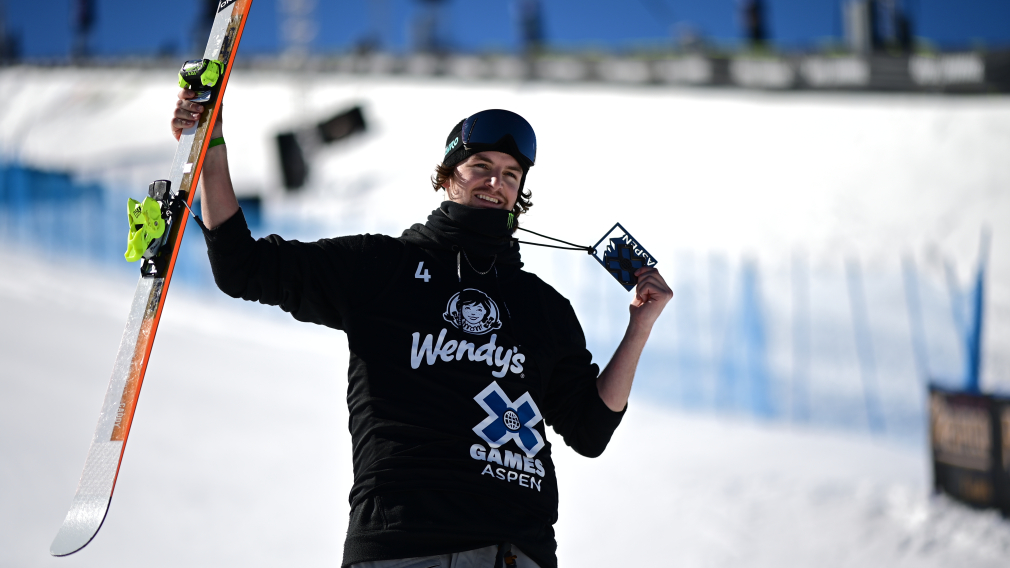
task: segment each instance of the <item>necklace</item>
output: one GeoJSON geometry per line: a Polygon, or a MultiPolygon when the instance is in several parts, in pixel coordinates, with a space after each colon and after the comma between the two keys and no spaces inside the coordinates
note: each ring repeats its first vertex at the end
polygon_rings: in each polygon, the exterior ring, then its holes
{"type": "Polygon", "coordinates": [[[495,264],[497,255],[493,255],[493,259],[490,267],[482,272],[476,269],[469,260],[464,249],[463,251],[463,255],[471,269],[479,275],[485,275],[493,269],[495,264]]]}

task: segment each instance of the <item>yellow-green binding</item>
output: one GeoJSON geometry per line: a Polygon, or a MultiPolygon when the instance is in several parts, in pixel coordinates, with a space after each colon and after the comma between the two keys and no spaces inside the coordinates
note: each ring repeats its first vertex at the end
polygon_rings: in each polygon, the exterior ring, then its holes
{"type": "Polygon", "coordinates": [[[187,89],[194,89],[198,84],[208,88],[214,87],[217,83],[220,77],[223,67],[222,62],[215,60],[204,59],[198,60],[187,61],[184,65],[179,74],[179,87],[187,89]]]}
{"type": "Polygon", "coordinates": [[[141,259],[146,251],[155,240],[161,238],[165,231],[165,221],[161,214],[161,207],[159,203],[150,197],[146,197],[141,203],[131,198],[128,201],[128,219],[130,227],[128,237],[127,249],[124,256],[127,261],[133,262],[141,259]]]}

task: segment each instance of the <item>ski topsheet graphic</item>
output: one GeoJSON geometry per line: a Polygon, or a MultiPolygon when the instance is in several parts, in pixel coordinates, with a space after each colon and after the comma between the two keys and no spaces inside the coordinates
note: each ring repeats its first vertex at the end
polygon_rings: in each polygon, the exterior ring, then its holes
{"type": "Polygon", "coordinates": [[[144,257],[141,273],[94,436],[77,490],[68,513],[49,550],[55,556],[66,556],[83,548],[94,538],[105,519],[115,486],[140,391],[187,219],[183,207],[191,204],[209,141],[208,136],[220,110],[220,101],[225,89],[252,0],[221,0],[204,55],[205,60],[220,62],[223,72],[217,82],[214,97],[196,125],[182,133],[173,162],[169,180],[152,183],[151,197],[157,199],[172,218],[165,237],[158,240],[159,246],[144,257]]]}
{"type": "Polygon", "coordinates": [[[656,260],[620,223],[616,223],[594,246],[593,256],[625,289],[629,291],[636,286],[638,281],[634,274],[637,269],[644,267],[652,267],[658,264],[656,260]],[[599,253],[600,247],[604,242],[607,246],[599,253]]]}

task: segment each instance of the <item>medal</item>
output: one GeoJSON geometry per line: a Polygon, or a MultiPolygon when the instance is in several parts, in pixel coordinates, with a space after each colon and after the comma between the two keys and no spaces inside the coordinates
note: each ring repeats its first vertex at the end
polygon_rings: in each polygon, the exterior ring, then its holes
{"type": "Polygon", "coordinates": [[[655,266],[657,261],[620,223],[616,223],[594,246],[592,255],[626,290],[630,290],[637,285],[638,280],[634,273],[638,268],[655,266]],[[599,252],[602,243],[606,243],[606,248],[599,252]]]}

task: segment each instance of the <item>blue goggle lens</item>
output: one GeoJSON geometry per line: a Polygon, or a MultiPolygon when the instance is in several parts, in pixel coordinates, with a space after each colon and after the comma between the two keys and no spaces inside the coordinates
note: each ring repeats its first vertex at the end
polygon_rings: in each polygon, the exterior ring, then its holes
{"type": "Polygon", "coordinates": [[[536,138],[532,127],[522,116],[506,110],[495,109],[478,112],[465,120],[462,129],[462,142],[469,146],[495,146],[507,136],[511,136],[519,153],[528,160],[530,166],[535,163],[536,155],[536,138]]]}

